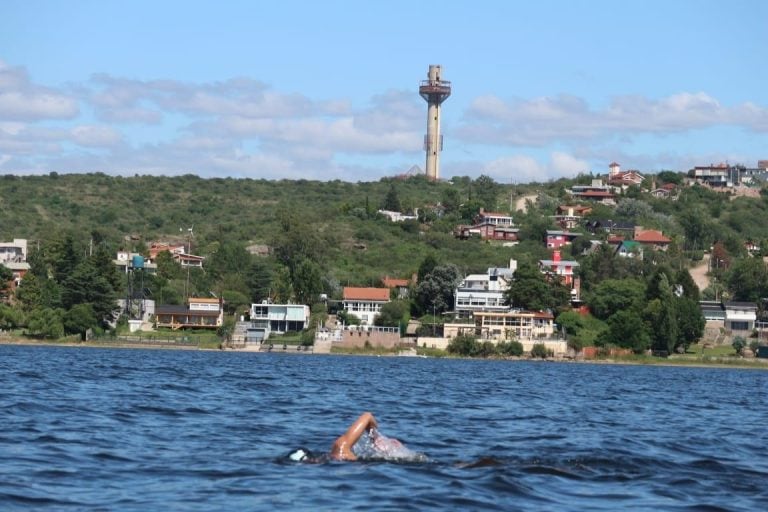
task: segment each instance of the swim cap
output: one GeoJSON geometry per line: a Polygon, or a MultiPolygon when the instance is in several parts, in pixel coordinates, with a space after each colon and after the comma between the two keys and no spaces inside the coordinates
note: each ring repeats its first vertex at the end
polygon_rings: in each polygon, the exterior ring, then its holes
{"type": "Polygon", "coordinates": [[[289,459],[296,462],[302,462],[310,457],[310,453],[306,450],[302,448],[300,448],[287,455],[289,459]]]}

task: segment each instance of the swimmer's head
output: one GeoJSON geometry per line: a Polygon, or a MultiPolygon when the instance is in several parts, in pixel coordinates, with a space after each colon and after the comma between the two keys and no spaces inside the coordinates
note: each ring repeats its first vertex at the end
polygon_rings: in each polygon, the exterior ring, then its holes
{"type": "Polygon", "coordinates": [[[288,457],[291,461],[298,462],[303,462],[307,461],[312,458],[312,454],[307,450],[303,448],[298,448],[289,454],[288,457]]]}

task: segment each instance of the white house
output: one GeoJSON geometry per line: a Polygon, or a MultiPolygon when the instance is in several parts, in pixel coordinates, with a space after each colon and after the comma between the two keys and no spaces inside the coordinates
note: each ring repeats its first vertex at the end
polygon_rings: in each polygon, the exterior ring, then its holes
{"type": "Polygon", "coordinates": [[[309,306],[301,304],[273,304],[264,302],[259,304],[252,304],[250,310],[250,325],[247,329],[246,341],[262,341],[268,339],[271,333],[279,334],[304,330],[309,326],[310,312],[309,306]]]}
{"type": "Polygon", "coordinates": [[[455,299],[454,310],[457,316],[465,318],[478,311],[507,311],[510,307],[505,305],[504,292],[508,289],[517,268],[517,262],[511,258],[508,268],[496,267],[488,268],[486,274],[471,274],[466,276],[455,291],[455,299]]]}
{"type": "Polygon", "coordinates": [[[27,239],[15,239],[11,242],[0,242],[0,263],[11,262],[16,262],[18,263],[27,261],[27,239]]]}
{"type": "Polygon", "coordinates": [[[727,302],[724,304],[725,310],[725,316],[724,323],[725,329],[735,331],[752,331],[755,326],[757,307],[756,303],[748,302],[727,302]]]}
{"type": "Polygon", "coordinates": [[[390,291],[386,288],[374,288],[344,287],[343,292],[343,308],[347,313],[356,317],[360,320],[363,325],[369,325],[373,324],[374,319],[380,312],[382,306],[390,301],[390,291]]]}

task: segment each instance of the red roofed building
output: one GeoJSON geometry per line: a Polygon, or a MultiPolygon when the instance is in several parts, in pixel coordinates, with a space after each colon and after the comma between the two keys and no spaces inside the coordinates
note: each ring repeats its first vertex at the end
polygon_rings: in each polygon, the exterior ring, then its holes
{"type": "Polygon", "coordinates": [[[382,306],[390,301],[390,290],[387,288],[378,288],[344,287],[343,292],[343,308],[347,313],[356,317],[360,320],[363,325],[372,325],[375,317],[379,314],[382,306]]]}
{"type": "Polygon", "coordinates": [[[646,246],[649,246],[656,250],[666,250],[671,242],[669,238],[664,236],[661,231],[655,230],[642,230],[638,228],[635,233],[633,240],[646,246]]]}
{"type": "Polygon", "coordinates": [[[400,279],[388,277],[388,276],[382,279],[382,284],[390,290],[394,290],[398,298],[404,298],[408,296],[410,286],[416,282],[416,276],[415,273],[412,279],[400,279]]]}
{"type": "Polygon", "coordinates": [[[609,165],[608,183],[609,185],[625,187],[632,185],[640,186],[643,182],[644,178],[640,172],[635,170],[621,171],[620,165],[618,163],[614,162],[609,165]]]}

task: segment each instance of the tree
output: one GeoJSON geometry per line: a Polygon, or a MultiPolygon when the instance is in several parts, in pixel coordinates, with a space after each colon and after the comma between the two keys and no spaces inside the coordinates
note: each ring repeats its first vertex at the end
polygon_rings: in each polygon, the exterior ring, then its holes
{"type": "Polygon", "coordinates": [[[419,281],[416,287],[416,301],[423,312],[429,312],[433,310],[439,313],[452,309],[454,304],[454,296],[455,290],[461,281],[462,277],[457,266],[452,264],[436,266],[424,279],[419,281]]]}
{"type": "Polygon", "coordinates": [[[645,285],[642,281],[635,279],[606,279],[593,288],[586,296],[587,301],[593,314],[599,319],[606,320],[614,314],[620,311],[631,310],[638,310],[641,306],[645,292],[645,285]]]}
{"type": "Polygon", "coordinates": [[[302,219],[295,213],[284,213],[280,219],[281,231],[273,242],[274,254],[278,261],[287,267],[292,275],[299,263],[305,260],[321,263],[324,253],[322,248],[326,246],[321,241],[317,231],[306,219],[302,219]]]}
{"type": "Polygon", "coordinates": [[[100,275],[91,260],[86,260],[78,265],[65,280],[62,293],[62,304],[66,310],[80,304],[90,304],[95,315],[102,323],[110,319],[117,308],[115,291],[106,278],[100,275]]]}
{"type": "Polygon", "coordinates": [[[20,287],[16,289],[16,297],[22,305],[22,309],[28,312],[40,308],[57,308],[61,307],[61,287],[54,280],[39,276],[35,273],[26,273],[20,287]]]}
{"type": "Polygon", "coordinates": [[[680,338],[677,316],[676,304],[673,300],[670,291],[670,295],[664,297],[651,300],[646,307],[643,314],[647,325],[653,327],[650,329],[651,343],[651,348],[655,351],[668,354],[672,353],[680,338]]]}
{"type": "Polygon", "coordinates": [[[245,284],[249,290],[252,302],[258,302],[269,297],[269,292],[274,272],[274,268],[266,259],[254,258],[245,276],[245,284]]]}
{"type": "Polygon", "coordinates": [[[479,201],[482,207],[488,210],[494,210],[497,204],[497,200],[501,189],[500,185],[495,182],[491,177],[484,175],[480,175],[474,182],[472,187],[475,193],[475,196],[479,201]]]}
{"type": "Polygon", "coordinates": [[[679,338],[675,346],[675,351],[681,345],[686,352],[690,345],[696,342],[702,337],[706,325],[706,321],[702,313],[697,300],[683,296],[676,300],[677,321],[679,329],[679,338]]]}
{"type": "Polygon", "coordinates": [[[55,240],[46,252],[46,257],[53,270],[53,277],[58,283],[63,283],[79,263],[82,259],[79,257],[80,251],[71,235],[67,235],[63,239],[55,240]]]}
{"type": "Polygon", "coordinates": [[[541,273],[531,262],[520,261],[514,274],[514,278],[504,295],[506,304],[512,307],[533,310],[557,309],[568,304],[570,297],[568,290],[560,283],[556,276],[548,277],[541,273]]]}
{"type": "Polygon", "coordinates": [[[649,348],[651,340],[647,327],[638,313],[631,311],[618,311],[607,320],[608,330],[599,335],[596,344],[600,346],[615,345],[619,347],[632,349],[634,353],[641,353],[649,348]]]}
{"type": "Polygon", "coordinates": [[[418,269],[417,276],[417,281],[420,282],[426,278],[438,265],[438,262],[434,256],[430,254],[426,256],[420,265],[418,269]]]}
{"type": "Polygon", "coordinates": [[[322,290],[322,272],[319,265],[314,261],[303,259],[297,263],[291,277],[292,286],[294,295],[299,303],[310,304],[317,300],[322,290]]]}
{"type": "Polygon", "coordinates": [[[675,275],[675,284],[680,287],[682,291],[682,297],[690,299],[696,302],[700,301],[700,291],[698,287],[695,283],[688,269],[682,269],[675,275]]]}
{"type": "Polygon", "coordinates": [[[383,305],[380,312],[376,317],[374,321],[375,325],[380,326],[399,327],[403,321],[407,318],[409,311],[409,302],[402,300],[394,300],[383,305]]]}
{"type": "Polygon", "coordinates": [[[99,322],[91,304],[77,304],[68,311],[64,313],[62,321],[65,332],[71,334],[83,334],[89,329],[98,326],[99,322]]]}
{"type": "Polygon", "coordinates": [[[0,329],[7,330],[16,328],[24,323],[24,315],[20,310],[5,304],[0,303],[0,329]]]}
{"type": "Polygon", "coordinates": [[[688,248],[699,249],[708,249],[710,245],[713,235],[711,227],[708,223],[709,215],[705,214],[703,208],[699,207],[694,207],[683,210],[678,217],[678,221],[683,229],[686,244],[688,248]]]}
{"type": "Polygon", "coordinates": [[[383,203],[382,204],[382,209],[388,211],[401,212],[401,204],[397,190],[394,184],[391,184],[383,203]]]}
{"type": "Polygon", "coordinates": [[[450,215],[451,214],[458,213],[461,202],[461,196],[459,191],[454,187],[444,189],[441,198],[441,202],[446,214],[450,215]]]}
{"type": "Polygon", "coordinates": [[[736,260],[731,268],[726,275],[726,281],[729,289],[733,294],[733,300],[740,301],[746,301],[759,303],[762,297],[768,296],[768,270],[762,260],[758,258],[745,258],[736,260]]]}
{"type": "Polygon", "coordinates": [[[31,312],[28,317],[27,331],[30,335],[56,339],[61,338],[64,334],[64,328],[62,320],[62,310],[49,308],[40,308],[31,312]]]}
{"type": "Polygon", "coordinates": [[[0,300],[7,300],[11,288],[10,284],[13,278],[13,274],[11,270],[4,266],[5,265],[0,264],[0,300]]]}
{"type": "Polygon", "coordinates": [[[250,265],[252,257],[242,244],[231,241],[227,241],[220,244],[217,249],[213,254],[206,262],[206,271],[212,274],[215,280],[220,280],[226,275],[236,275],[243,276],[250,265]]]}
{"type": "Polygon", "coordinates": [[[168,280],[177,279],[182,279],[182,269],[180,264],[174,260],[172,254],[168,251],[162,251],[156,255],[157,273],[158,276],[168,280]]]}

